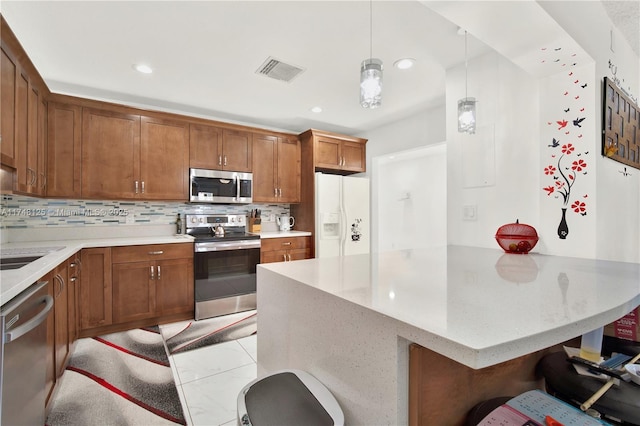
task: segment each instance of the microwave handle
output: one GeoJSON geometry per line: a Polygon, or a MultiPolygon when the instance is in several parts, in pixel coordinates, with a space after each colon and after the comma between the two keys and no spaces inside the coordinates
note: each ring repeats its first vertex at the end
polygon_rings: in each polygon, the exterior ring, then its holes
{"type": "Polygon", "coordinates": [[[237,183],[236,198],[239,199],[241,194],[241,183],[240,185],[241,179],[239,177],[236,179],[237,183]]]}

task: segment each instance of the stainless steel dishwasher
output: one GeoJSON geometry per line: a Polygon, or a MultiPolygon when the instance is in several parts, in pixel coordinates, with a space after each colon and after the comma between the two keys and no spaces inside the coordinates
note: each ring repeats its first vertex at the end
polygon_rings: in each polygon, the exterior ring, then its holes
{"type": "Polygon", "coordinates": [[[9,302],[0,309],[1,344],[0,349],[0,425],[43,425],[45,421],[46,375],[46,348],[47,340],[46,319],[53,307],[53,298],[47,293],[47,281],[41,281],[32,285],[9,302]]]}

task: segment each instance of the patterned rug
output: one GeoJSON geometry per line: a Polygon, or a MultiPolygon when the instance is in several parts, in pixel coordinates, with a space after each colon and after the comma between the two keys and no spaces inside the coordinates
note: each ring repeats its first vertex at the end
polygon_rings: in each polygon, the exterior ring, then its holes
{"type": "Polygon", "coordinates": [[[234,340],[249,336],[257,332],[257,315],[256,310],[249,311],[202,320],[195,321],[188,321],[161,326],[161,332],[165,340],[168,351],[172,355],[178,353],[203,347],[227,341],[234,340]]]}
{"type": "Polygon", "coordinates": [[[54,399],[51,412],[46,421],[46,426],[79,425],[165,425],[186,424],[162,337],[157,326],[79,340],[59,384],[54,399]]]}

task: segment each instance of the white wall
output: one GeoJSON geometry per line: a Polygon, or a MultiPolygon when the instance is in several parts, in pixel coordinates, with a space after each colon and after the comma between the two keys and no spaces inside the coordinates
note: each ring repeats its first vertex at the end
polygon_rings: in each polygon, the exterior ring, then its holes
{"type": "Polygon", "coordinates": [[[539,213],[538,194],[539,188],[538,169],[539,159],[537,134],[538,96],[536,81],[526,73],[496,52],[468,61],[468,95],[477,98],[477,132],[473,135],[457,133],[457,100],[464,97],[464,66],[449,70],[447,80],[448,198],[448,244],[496,248],[495,231],[503,224],[519,221],[539,228],[539,213]],[[475,220],[464,220],[463,213],[465,206],[476,209],[475,220]]]}
{"type": "Polygon", "coordinates": [[[447,192],[446,176],[447,154],[446,143],[440,143],[393,154],[379,156],[373,159],[373,174],[378,200],[376,211],[378,223],[376,251],[382,252],[409,249],[447,246],[447,192]]]}
{"type": "Polygon", "coordinates": [[[367,173],[371,178],[371,216],[372,230],[371,247],[373,252],[421,247],[446,244],[446,148],[443,143],[446,131],[445,126],[445,107],[419,111],[405,119],[358,136],[367,138],[367,173]],[[400,201],[404,193],[410,193],[410,200],[400,201]],[[426,220],[426,226],[422,225],[421,220],[426,220]]]}
{"type": "MultiPolygon", "coordinates": [[[[594,249],[596,258],[636,262],[640,262],[640,174],[640,170],[627,167],[630,176],[623,175],[624,165],[600,155],[601,151],[600,129],[602,125],[599,121],[595,130],[597,134],[595,150],[597,154],[595,165],[597,202],[595,206],[595,238],[594,249]]],[[[640,59],[609,20],[601,2],[579,2],[580,19],[575,19],[576,3],[571,1],[538,2],[589,54],[595,61],[595,76],[593,82],[595,99],[594,106],[601,115],[602,103],[602,83],[603,77],[619,79],[623,87],[633,95],[636,99],[640,99],[640,59]]]]}

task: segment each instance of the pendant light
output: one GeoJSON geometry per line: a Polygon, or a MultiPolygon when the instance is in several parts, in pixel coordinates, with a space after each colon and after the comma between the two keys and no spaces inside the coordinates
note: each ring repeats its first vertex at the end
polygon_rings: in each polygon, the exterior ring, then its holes
{"type": "Polygon", "coordinates": [[[365,59],[361,64],[360,77],[360,103],[362,107],[371,109],[379,107],[381,104],[383,69],[383,64],[381,60],[372,57],[372,0],[370,0],[370,52],[369,59],[365,59]]]}
{"type": "Polygon", "coordinates": [[[475,134],[476,126],[476,98],[467,96],[468,76],[468,63],[467,40],[467,32],[466,29],[464,34],[465,38],[465,98],[458,100],[458,132],[464,133],[475,134]]]}

